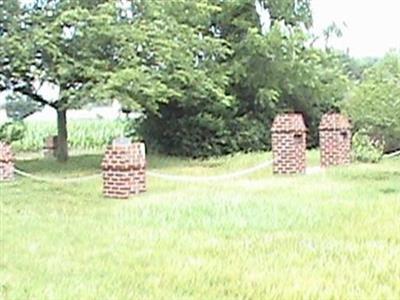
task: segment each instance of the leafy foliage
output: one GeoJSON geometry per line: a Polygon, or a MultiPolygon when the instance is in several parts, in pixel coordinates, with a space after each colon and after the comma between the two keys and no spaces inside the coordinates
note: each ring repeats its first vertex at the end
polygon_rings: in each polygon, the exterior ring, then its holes
{"type": "Polygon", "coordinates": [[[14,120],[22,120],[28,116],[40,110],[43,106],[43,105],[30,99],[30,98],[22,95],[14,94],[6,96],[6,102],[5,107],[8,117],[14,120]]]}
{"type": "Polygon", "coordinates": [[[101,102],[117,99],[126,107],[134,109],[142,109],[150,113],[157,113],[159,103],[198,101],[208,99],[228,105],[232,98],[225,94],[225,88],[228,82],[224,61],[230,53],[227,43],[211,34],[209,28],[211,15],[220,8],[207,0],[182,0],[127,1],[122,2],[102,0],[90,1],[66,0],[56,1],[36,0],[25,6],[16,16],[19,21],[10,28],[10,34],[0,35],[0,54],[4,59],[1,70],[2,86],[24,94],[36,101],[51,106],[59,112],[58,123],[58,135],[66,148],[67,131],[65,111],[71,108],[77,108],[89,102],[101,102]],[[55,99],[48,99],[39,91],[42,84],[53,85],[60,91],[55,99]]]}
{"type": "Polygon", "coordinates": [[[143,138],[140,132],[140,127],[143,121],[143,114],[139,116],[134,118],[130,118],[129,116],[125,116],[127,117],[121,121],[123,128],[123,135],[126,137],[130,137],[133,142],[138,142],[143,140],[143,138]]]}
{"type": "Polygon", "coordinates": [[[370,134],[365,130],[360,130],[354,134],[352,141],[352,145],[353,159],[362,162],[367,162],[376,163],[380,161],[383,155],[384,146],[384,142],[382,140],[376,139],[371,138],[370,134]]]}
{"type": "Polygon", "coordinates": [[[339,58],[341,63],[344,67],[345,71],[348,73],[350,78],[354,81],[358,82],[362,80],[363,78],[363,74],[366,70],[370,68],[380,60],[377,58],[372,57],[360,58],[351,57],[351,56],[345,53],[340,53],[339,58]]]}
{"type": "MultiPolygon", "coordinates": [[[[262,150],[270,148],[269,128],[275,115],[283,111],[298,111],[303,113],[311,130],[310,146],[317,144],[317,128],[320,117],[324,112],[337,109],[337,103],[343,98],[348,86],[348,78],[336,53],[323,51],[310,46],[311,36],[305,28],[311,25],[308,1],[301,1],[301,7],[294,5],[295,1],[262,1],[263,7],[269,9],[272,21],[268,31],[263,30],[253,1],[247,0],[215,2],[221,7],[213,14],[212,25],[215,35],[229,43],[232,54],[225,58],[227,71],[229,78],[227,89],[230,98],[215,97],[202,93],[191,93],[190,88],[186,93],[187,101],[170,101],[160,106],[160,110],[155,114],[150,114],[144,122],[143,131],[147,143],[151,143],[155,140],[160,151],[172,154],[180,154],[192,156],[201,156],[218,155],[240,151],[262,150]]],[[[216,76],[213,71],[209,76],[216,76]]],[[[204,81],[199,81],[201,86],[204,81]]]]}
{"type": "Polygon", "coordinates": [[[364,72],[363,79],[354,89],[348,99],[343,103],[343,107],[351,117],[356,129],[368,129],[369,133],[374,136],[382,136],[386,144],[386,150],[396,149],[400,148],[400,52],[392,52],[387,54],[384,58],[368,69],[364,72]]]}
{"type": "Polygon", "coordinates": [[[5,10],[7,18],[17,20],[11,25],[7,23],[7,32],[0,35],[0,54],[2,58],[0,73],[2,89],[6,88],[18,92],[43,105],[48,105],[57,110],[58,134],[58,142],[57,157],[64,162],[68,158],[66,112],[69,108],[77,108],[88,102],[101,101],[101,88],[105,82],[108,71],[113,69],[117,65],[112,58],[115,53],[116,43],[113,27],[117,22],[114,5],[108,1],[65,1],[35,0],[20,5],[12,11],[8,5],[5,10]],[[57,96],[50,98],[41,91],[43,86],[51,86],[57,89],[57,96]]]}
{"type": "MultiPolygon", "coordinates": [[[[67,137],[66,111],[90,103],[109,102],[117,99],[125,109],[142,113],[143,121],[125,125],[126,133],[136,139],[144,139],[149,146],[166,153],[199,157],[225,154],[240,151],[245,152],[270,148],[269,128],[275,115],[285,111],[302,112],[309,130],[309,147],[317,144],[318,124],[323,113],[344,108],[352,118],[356,129],[371,128],[370,136],[383,136],[386,143],[386,150],[398,148],[400,132],[399,54],[395,52],[378,62],[374,59],[356,60],[328,48],[320,49],[313,46],[316,37],[311,34],[312,18],[309,0],[239,0],[235,1],[197,0],[108,1],[104,0],[35,0],[19,6],[15,1],[3,0],[0,15],[0,90],[11,89],[42,105],[49,105],[58,111],[58,137],[66,149],[67,137]],[[58,92],[53,98],[43,93],[43,86],[52,87],[58,92]]],[[[30,103],[20,103],[14,98],[10,106],[24,107],[18,116],[31,112],[30,103]]],[[[323,38],[328,39],[333,34],[340,35],[340,28],[333,25],[328,27],[323,38]]],[[[60,158],[68,153],[61,151],[60,158]]]]}
{"type": "Polygon", "coordinates": [[[7,143],[11,143],[22,139],[26,130],[26,128],[23,122],[7,122],[1,125],[0,126],[0,141],[6,142],[7,143]]]}

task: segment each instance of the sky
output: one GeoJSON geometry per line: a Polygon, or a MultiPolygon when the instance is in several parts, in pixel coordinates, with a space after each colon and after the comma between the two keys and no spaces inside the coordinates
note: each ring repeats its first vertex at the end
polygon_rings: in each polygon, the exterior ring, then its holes
{"type": "Polygon", "coordinates": [[[400,0],[312,0],[312,5],[315,30],[319,33],[331,23],[334,22],[343,29],[343,38],[332,40],[332,45],[336,48],[344,50],[349,50],[350,55],[357,57],[382,56],[391,48],[400,49],[400,0]],[[346,27],[341,26],[345,23],[346,27]]]}

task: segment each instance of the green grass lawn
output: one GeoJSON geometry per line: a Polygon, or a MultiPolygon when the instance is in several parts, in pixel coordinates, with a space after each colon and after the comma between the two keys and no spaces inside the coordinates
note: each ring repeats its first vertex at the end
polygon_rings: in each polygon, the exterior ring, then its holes
{"type": "MultiPolygon", "coordinates": [[[[1,224],[0,299],[282,299],[400,299],[400,159],[392,159],[373,165],[363,164],[331,169],[326,172],[304,176],[272,176],[269,168],[248,177],[216,183],[177,183],[148,178],[148,192],[127,201],[102,198],[100,179],[70,184],[48,184],[20,178],[14,182],[0,184],[1,224]]],[[[261,153],[201,161],[196,161],[150,156],[150,169],[162,172],[196,175],[218,174],[251,166],[271,157],[261,153]]],[[[98,172],[101,155],[74,156],[66,166],[43,160],[21,160],[17,164],[21,169],[43,176],[58,177],[84,175],[98,172]]],[[[309,153],[311,164],[318,164],[317,152],[309,153]]]]}

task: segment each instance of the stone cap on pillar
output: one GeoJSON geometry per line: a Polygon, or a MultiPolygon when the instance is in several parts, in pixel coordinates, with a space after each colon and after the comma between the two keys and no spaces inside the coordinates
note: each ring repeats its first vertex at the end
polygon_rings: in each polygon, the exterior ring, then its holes
{"type": "Polygon", "coordinates": [[[286,132],[287,133],[303,133],[307,131],[307,129],[305,125],[304,120],[302,115],[298,113],[288,113],[284,114],[281,114],[276,116],[274,120],[272,125],[271,132],[280,133],[286,132]]]}
{"type": "Polygon", "coordinates": [[[9,163],[9,162],[13,162],[15,159],[14,155],[9,144],[2,142],[0,142],[0,162],[9,163]]]}
{"type": "Polygon", "coordinates": [[[319,130],[322,131],[330,131],[343,130],[347,130],[351,129],[351,125],[348,118],[345,116],[339,113],[326,113],[328,114],[324,114],[322,118],[319,126],[319,130]]]}
{"type": "Polygon", "coordinates": [[[117,137],[119,138],[115,138],[112,142],[112,145],[115,146],[124,146],[128,145],[128,146],[132,144],[130,139],[125,137],[117,137]]]}

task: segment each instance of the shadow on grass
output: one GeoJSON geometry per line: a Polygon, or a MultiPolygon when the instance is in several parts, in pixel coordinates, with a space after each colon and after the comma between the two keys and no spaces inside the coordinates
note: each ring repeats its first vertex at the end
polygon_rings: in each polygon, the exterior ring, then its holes
{"type": "Polygon", "coordinates": [[[398,171],[387,171],[379,170],[381,171],[376,171],[369,173],[362,173],[352,174],[348,176],[352,178],[352,179],[357,180],[376,181],[387,181],[394,178],[400,177],[400,172],[398,171]]]}
{"type": "MultiPolygon", "coordinates": [[[[78,174],[90,174],[99,173],[101,170],[101,162],[103,158],[103,154],[84,154],[80,155],[71,156],[67,162],[61,163],[52,158],[38,158],[23,160],[17,160],[16,167],[28,173],[41,174],[61,174],[65,175],[78,174]]],[[[175,167],[190,167],[196,165],[201,165],[202,161],[195,161],[188,159],[184,159],[176,157],[170,157],[159,155],[148,155],[148,168],[152,168],[161,169],[175,167]]]]}
{"type": "Polygon", "coordinates": [[[399,190],[395,188],[383,188],[385,189],[380,189],[380,193],[381,192],[384,194],[394,194],[399,193],[399,190]]]}
{"type": "Polygon", "coordinates": [[[101,166],[102,155],[92,154],[86,155],[71,156],[67,163],[63,163],[57,162],[55,159],[47,158],[34,159],[21,161],[16,161],[16,167],[21,169],[27,172],[38,174],[42,173],[51,174],[60,174],[60,173],[68,175],[69,174],[91,174],[100,172],[101,166]]]}
{"type": "MultiPolygon", "coordinates": [[[[191,168],[214,169],[219,169],[224,170],[228,167],[233,167],[239,169],[246,167],[251,167],[261,162],[264,157],[263,153],[245,154],[230,155],[206,159],[196,159],[186,158],[156,154],[149,154],[147,157],[148,169],[155,169],[159,170],[168,169],[182,169],[191,168]]],[[[34,174],[61,175],[65,176],[78,175],[89,175],[101,172],[101,162],[103,158],[103,153],[98,153],[94,154],[83,154],[71,155],[69,159],[66,163],[57,162],[54,158],[36,158],[17,160],[16,166],[22,170],[34,174]]]]}

